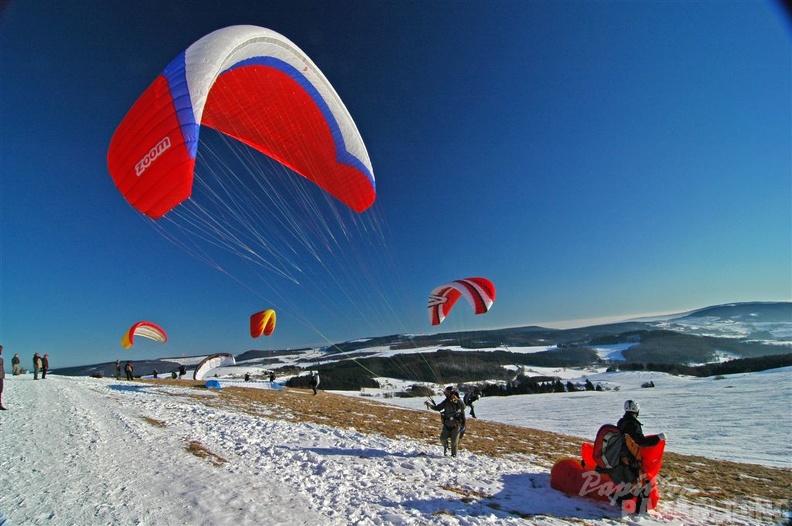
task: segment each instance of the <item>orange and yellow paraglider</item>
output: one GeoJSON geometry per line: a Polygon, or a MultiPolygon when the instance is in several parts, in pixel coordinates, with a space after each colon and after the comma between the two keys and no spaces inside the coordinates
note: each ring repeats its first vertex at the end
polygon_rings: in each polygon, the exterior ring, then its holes
{"type": "Polygon", "coordinates": [[[139,336],[151,339],[160,343],[165,343],[167,340],[167,336],[164,330],[154,323],[146,321],[142,321],[133,325],[123,336],[121,340],[122,346],[123,348],[128,349],[133,346],[135,336],[139,336]]]}

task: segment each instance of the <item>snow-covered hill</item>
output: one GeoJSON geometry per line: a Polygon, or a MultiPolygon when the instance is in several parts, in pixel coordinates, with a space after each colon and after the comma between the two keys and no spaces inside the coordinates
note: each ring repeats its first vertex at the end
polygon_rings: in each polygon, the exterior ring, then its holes
{"type": "Polygon", "coordinates": [[[792,350],[792,303],[786,302],[753,302],[721,305],[709,307],[654,322],[657,327],[693,335],[732,338],[776,344],[787,344],[792,350]]]}

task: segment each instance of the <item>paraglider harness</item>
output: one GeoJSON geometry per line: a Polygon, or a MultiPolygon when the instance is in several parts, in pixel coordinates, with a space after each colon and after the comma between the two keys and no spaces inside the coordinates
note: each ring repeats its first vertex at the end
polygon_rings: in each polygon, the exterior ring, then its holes
{"type": "Polygon", "coordinates": [[[593,457],[596,464],[595,471],[606,474],[621,487],[612,496],[612,503],[620,502],[626,498],[648,496],[648,489],[643,496],[648,478],[642,468],[642,459],[641,448],[632,437],[613,424],[604,424],[598,431],[594,442],[593,457]]]}
{"type": "MultiPolygon", "coordinates": [[[[462,408],[458,407],[456,402],[453,402],[449,399],[444,400],[441,404],[445,403],[446,404],[440,412],[441,422],[446,428],[451,429],[461,426],[460,433],[463,433],[465,428],[464,413],[464,403],[457,396],[457,400],[463,404],[462,408]],[[455,407],[453,408],[449,405],[453,403],[455,407]]],[[[432,409],[436,408],[438,405],[431,396],[428,401],[432,409]]]]}

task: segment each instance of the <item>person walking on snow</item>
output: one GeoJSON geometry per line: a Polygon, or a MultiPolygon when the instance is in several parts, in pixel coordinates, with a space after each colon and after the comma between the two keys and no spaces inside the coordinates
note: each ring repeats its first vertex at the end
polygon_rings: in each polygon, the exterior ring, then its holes
{"type": "Polygon", "coordinates": [[[38,376],[42,366],[42,361],[40,356],[39,353],[34,353],[33,360],[34,381],[35,380],[39,380],[38,376]]]}
{"type": "Polygon", "coordinates": [[[12,374],[15,375],[19,375],[20,373],[20,358],[18,353],[14,353],[16,354],[12,357],[12,374]]]}
{"type": "Polygon", "coordinates": [[[450,448],[451,456],[456,458],[460,435],[465,423],[465,418],[464,414],[465,406],[457,393],[451,385],[444,389],[445,399],[438,404],[428,401],[425,402],[425,406],[430,409],[440,412],[442,420],[442,427],[440,435],[440,440],[444,448],[444,455],[447,455],[450,448]]]}
{"type": "Polygon", "coordinates": [[[313,391],[313,395],[317,395],[317,389],[320,382],[320,380],[318,372],[314,373],[315,372],[311,372],[310,378],[309,380],[309,384],[313,391]]]}
{"type": "Polygon", "coordinates": [[[6,410],[7,408],[3,405],[2,400],[2,396],[4,384],[5,374],[4,365],[4,361],[2,357],[2,351],[4,346],[0,345],[0,410],[6,410]]]}
{"type": "Polygon", "coordinates": [[[120,380],[121,376],[121,367],[120,360],[117,359],[115,363],[115,376],[117,380],[120,380]]]}
{"type": "Polygon", "coordinates": [[[471,391],[467,392],[464,396],[463,401],[465,405],[470,408],[470,416],[473,418],[477,418],[474,409],[473,405],[480,397],[480,391],[477,386],[471,391]]]}
{"type": "Polygon", "coordinates": [[[42,374],[41,378],[45,380],[49,367],[49,356],[46,352],[41,360],[42,362],[42,366],[41,370],[42,374]]]}

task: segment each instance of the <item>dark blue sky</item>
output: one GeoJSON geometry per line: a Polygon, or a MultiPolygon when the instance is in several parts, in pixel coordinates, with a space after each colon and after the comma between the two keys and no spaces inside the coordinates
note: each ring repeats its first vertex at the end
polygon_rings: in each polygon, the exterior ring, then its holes
{"type": "Polygon", "coordinates": [[[580,324],[579,320],[685,310],[723,302],[792,299],[792,51],[789,23],[777,2],[448,2],[243,1],[239,2],[55,2],[10,0],[0,16],[0,341],[10,353],[50,352],[55,367],[108,360],[307,345],[396,332],[430,332],[424,309],[429,290],[449,280],[478,275],[492,279],[499,295],[490,313],[475,317],[461,304],[441,327],[450,330],[522,325],[580,324]],[[331,289],[290,293],[268,277],[254,278],[245,270],[216,271],[167,241],[120,196],[107,172],[106,155],[111,135],[135,99],[176,55],[210,31],[234,24],[258,25],[277,31],[301,47],[324,72],[348,108],[366,144],[377,183],[377,202],[368,215],[381,233],[376,256],[361,249],[355,270],[373,289],[342,281],[333,285],[354,292],[354,309],[328,316],[337,299],[331,289]],[[160,322],[171,337],[164,348],[149,341],[124,352],[119,343],[122,332],[140,318],[160,322]],[[247,316],[274,303],[280,307],[277,332],[267,340],[252,341],[247,334],[247,316]]]}

